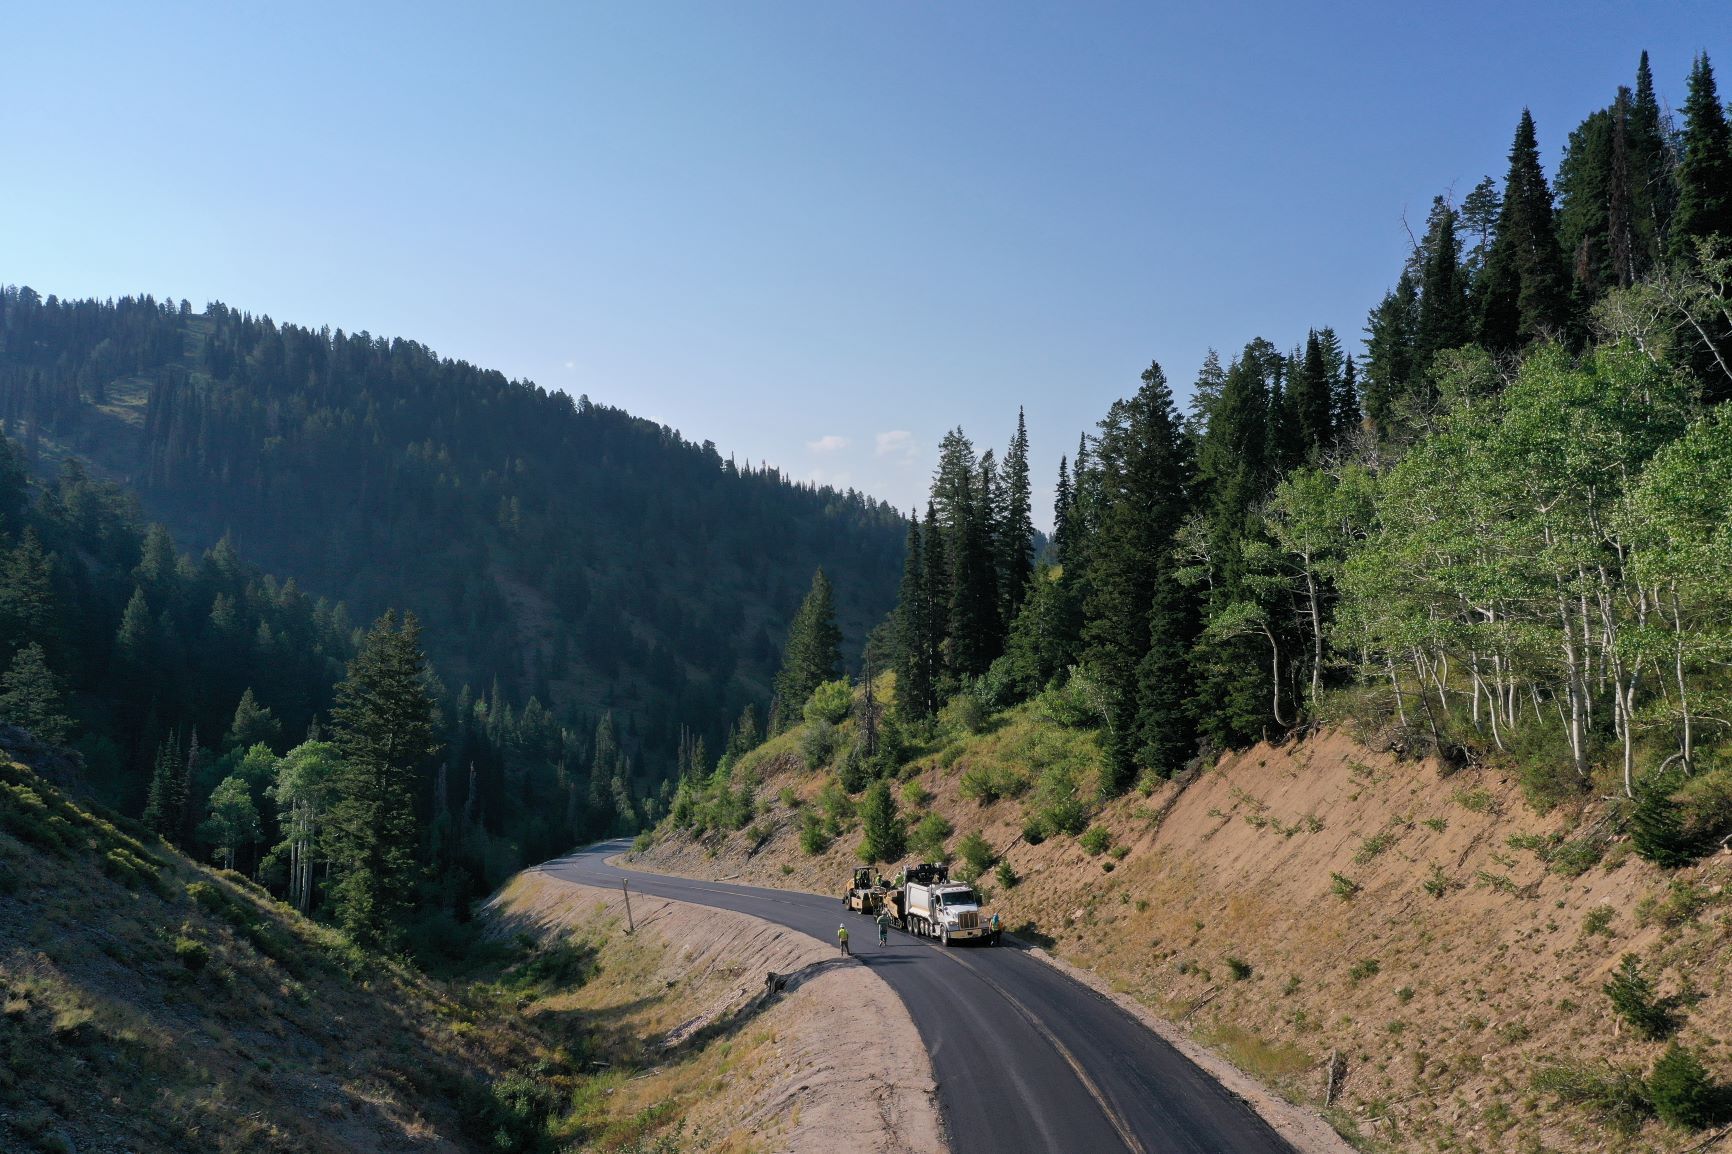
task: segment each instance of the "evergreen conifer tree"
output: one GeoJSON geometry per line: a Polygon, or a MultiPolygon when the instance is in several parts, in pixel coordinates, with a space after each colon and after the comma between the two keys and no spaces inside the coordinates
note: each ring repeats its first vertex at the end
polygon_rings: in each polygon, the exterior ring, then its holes
{"type": "Polygon", "coordinates": [[[1708,56],[1704,52],[1693,62],[1684,110],[1685,122],[1677,168],[1677,204],[1671,220],[1671,244],[1673,256],[1688,260],[1695,259],[1695,245],[1701,239],[1716,234],[1732,240],[1732,133],[1708,56]]]}
{"type": "Polygon", "coordinates": [[[1195,445],[1205,434],[1213,407],[1221,394],[1225,380],[1225,372],[1216,349],[1210,348],[1193,384],[1185,419],[1185,430],[1195,445]]]}
{"type": "Polygon", "coordinates": [[[1072,531],[1070,521],[1072,498],[1072,489],[1068,466],[1068,457],[1061,455],[1055,488],[1054,509],[1054,531],[1052,541],[1052,554],[1056,562],[1061,565],[1065,564],[1072,531]]]}
{"type": "Polygon", "coordinates": [[[864,838],[858,852],[860,859],[868,863],[892,862],[900,858],[906,849],[906,831],[888,781],[879,780],[872,783],[862,800],[860,810],[864,838]]]}
{"type": "Polygon", "coordinates": [[[224,749],[249,749],[256,744],[264,744],[276,749],[281,736],[281,726],[269,707],[260,706],[251,687],[247,687],[236,708],[232,723],[224,739],[224,749]]]}
{"type": "Polygon", "coordinates": [[[1497,235],[1489,256],[1479,302],[1480,342],[1492,350],[1513,349],[1545,335],[1564,333],[1569,317],[1568,278],[1555,227],[1553,199],[1541,163],[1534,122],[1529,111],[1524,108],[1511,148],[1497,235]]]}
{"type": "Polygon", "coordinates": [[[43,647],[33,640],[17,652],[0,681],[0,719],[29,731],[37,740],[50,744],[62,743],[70,731],[72,722],[64,715],[62,696],[58,680],[48,666],[43,647]]]}
{"type": "Polygon", "coordinates": [[[1434,198],[1426,236],[1421,245],[1421,282],[1414,350],[1418,372],[1428,372],[1437,353],[1464,345],[1473,338],[1459,242],[1456,233],[1457,214],[1442,196],[1434,198]]]}
{"type": "Polygon", "coordinates": [[[1656,1113],[1663,1122],[1673,1126],[1693,1130],[1705,1128],[1713,1123],[1721,1107],[1721,1094],[1696,1054],[1673,1041],[1655,1063],[1648,1082],[1649,1093],[1656,1113]]]}
{"type": "Polygon", "coordinates": [[[169,737],[158,747],[142,822],[162,838],[177,844],[183,843],[186,823],[187,782],[177,738],[169,737]]]}
{"type": "Polygon", "coordinates": [[[1670,134],[1655,92],[1648,57],[1644,50],[1639,61],[1635,90],[1626,126],[1631,206],[1635,238],[1631,277],[1644,276],[1658,264],[1667,251],[1678,193],[1676,175],[1671,151],[1670,134]]]}
{"type": "Polygon", "coordinates": [[[1361,401],[1358,389],[1356,364],[1351,356],[1347,356],[1333,398],[1333,423],[1338,441],[1346,439],[1360,428],[1362,419],[1361,401]]]}
{"type": "Polygon", "coordinates": [[[336,692],[331,715],[331,737],[342,764],[333,783],[334,797],[326,832],[330,856],[340,876],[335,895],[340,922],[358,943],[375,947],[393,943],[413,902],[418,832],[414,807],[418,775],[439,749],[418,621],[409,613],[400,623],[390,610],[369,629],[336,692]]]}
{"type": "Polygon", "coordinates": [[[1386,438],[1399,427],[1404,402],[1414,393],[1417,361],[1418,291],[1412,275],[1404,271],[1396,285],[1372,311],[1367,326],[1365,381],[1363,388],[1363,409],[1373,428],[1386,438]]]}
{"type": "Polygon", "coordinates": [[[807,699],[818,685],[841,677],[842,667],[840,648],[841,634],[835,620],[832,586],[822,570],[815,571],[811,587],[790,625],[781,668],[775,683],[780,711],[777,728],[784,729],[798,722],[807,699]]]}
{"type": "Polygon", "coordinates": [[[1308,459],[1316,460],[1334,441],[1334,401],[1330,368],[1320,335],[1314,329],[1308,333],[1302,359],[1293,378],[1292,404],[1297,421],[1298,435],[1308,459]]]}
{"type": "MultiPolygon", "coordinates": [[[[1095,457],[1100,479],[1099,540],[1090,557],[1084,634],[1089,664],[1102,682],[1108,704],[1107,777],[1099,784],[1104,795],[1117,793],[1133,782],[1138,754],[1145,746],[1165,757],[1191,743],[1182,705],[1189,693],[1182,655],[1194,632],[1188,601],[1171,593],[1171,538],[1184,517],[1192,469],[1189,441],[1160,365],[1150,364],[1134,397],[1114,403],[1101,423],[1095,457]],[[1157,630],[1164,636],[1156,666],[1173,678],[1174,699],[1162,688],[1145,693],[1139,674],[1157,630]],[[1166,662],[1169,640],[1182,656],[1176,664],[1166,662]]],[[[1170,762],[1154,768],[1166,774],[1173,768],[1170,762]]]]}
{"type": "Polygon", "coordinates": [[[1665,868],[1677,868],[1690,864],[1696,855],[1686,832],[1679,806],[1673,796],[1682,784],[1682,779],[1674,770],[1644,780],[1636,790],[1635,804],[1630,816],[1631,840],[1638,853],[1644,858],[1665,868]]]}
{"type": "Polygon", "coordinates": [[[50,652],[55,649],[59,635],[56,604],[50,563],[33,528],[25,528],[16,547],[6,553],[0,566],[0,659],[8,659],[21,648],[35,642],[50,652]]]}
{"type": "Polygon", "coordinates": [[[954,537],[956,553],[952,560],[953,582],[949,609],[948,664],[952,673],[960,679],[981,676],[1001,649],[1002,639],[998,613],[998,580],[990,532],[991,517],[985,494],[962,488],[954,511],[960,523],[954,537]]]}
{"type": "Polygon", "coordinates": [[[911,719],[922,719],[934,713],[934,655],[931,650],[930,605],[926,587],[926,563],[918,518],[911,517],[897,615],[896,703],[899,713],[911,719]]]}
{"type": "Polygon", "coordinates": [[[1024,411],[1019,407],[1016,432],[1007,451],[1003,468],[1003,484],[1004,522],[999,535],[1002,556],[999,567],[1002,575],[1002,621],[1008,625],[1026,598],[1033,572],[1034,552],[1034,527],[1032,521],[1031,488],[1028,457],[1029,447],[1024,411]]]}
{"type": "Polygon", "coordinates": [[[949,695],[955,680],[949,665],[949,651],[951,588],[951,574],[945,539],[938,522],[934,503],[929,501],[923,524],[922,538],[925,566],[924,588],[927,606],[924,617],[928,633],[925,648],[931,667],[931,700],[934,708],[949,695]]]}
{"type": "Polygon", "coordinates": [[[1474,245],[1464,251],[1464,265],[1470,294],[1483,273],[1496,233],[1496,223],[1501,214],[1502,197],[1494,179],[1486,175],[1463,199],[1459,215],[1460,223],[1474,238],[1474,245]]]}

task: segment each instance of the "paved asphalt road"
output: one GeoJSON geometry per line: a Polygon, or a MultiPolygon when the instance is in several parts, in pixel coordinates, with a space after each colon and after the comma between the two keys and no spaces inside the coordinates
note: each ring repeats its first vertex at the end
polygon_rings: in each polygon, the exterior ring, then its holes
{"type": "Polygon", "coordinates": [[[538,867],[547,874],[590,885],[616,887],[624,876],[635,891],[754,915],[833,943],[838,920],[848,923],[857,957],[887,981],[906,1003],[931,1056],[945,1125],[954,1154],[1292,1154],[1292,1148],[1250,1109],[1119,1007],[1018,948],[940,945],[893,931],[889,948],[878,949],[870,920],[843,910],[840,898],[716,883],[618,869],[604,860],[629,846],[618,841],[599,844],[538,867]]]}

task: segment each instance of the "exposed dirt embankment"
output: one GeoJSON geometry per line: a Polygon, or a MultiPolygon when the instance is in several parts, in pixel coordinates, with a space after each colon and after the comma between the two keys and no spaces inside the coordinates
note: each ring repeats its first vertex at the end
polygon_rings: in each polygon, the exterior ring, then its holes
{"type": "MultiPolygon", "coordinates": [[[[1721,1081],[1732,1077],[1732,998],[1727,989],[1726,946],[1732,935],[1732,857],[1669,874],[1639,860],[1618,840],[1603,855],[1583,835],[1599,810],[1535,815],[1513,782],[1485,769],[1448,774],[1434,763],[1403,761],[1330,732],[1307,740],[1229,755],[1188,786],[1119,800],[1096,819],[1111,841],[1093,856],[1072,836],[1027,844],[1018,799],[980,805],[959,797],[958,782],[978,750],[920,761],[916,779],[960,835],[978,830],[1021,879],[1011,888],[985,878],[991,902],[1030,938],[1101,978],[1295,1101],[1331,1106],[1331,1119],[1365,1148],[1497,1151],[1693,1151],[1709,1138],[1646,1122],[1632,1135],[1611,1130],[1592,1108],[1534,1088],[1535,1073],[1562,1060],[1604,1070],[1607,1063],[1645,1074],[1664,1048],[1622,1025],[1601,988],[1623,954],[1634,953],[1661,993],[1682,995],[1680,1041],[1696,1050],[1721,1081]]],[[[860,837],[856,826],[820,856],[800,852],[800,810],[814,804],[821,782],[785,756],[765,763],[755,830],[698,839],[674,834],[635,859],[637,865],[693,875],[830,892],[837,891],[860,837]]]]}
{"type": "Polygon", "coordinates": [[[806,935],[751,917],[638,894],[630,897],[635,931],[629,933],[622,895],[528,871],[512,881],[489,906],[504,932],[565,937],[595,950],[595,974],[569,993],[543,1000],[531,1014],[588,1014],[640,1039],[645,1074],[607,1089],[623,1097],[610,1114],[643,1113],[653,1124],[657,1110],[684,1117],[686,1137],[701,1149],[731,1151],[857,1150],[901,1154],[936,1154],[943,1149],[929,1058],[902,1003],[879,977],[806,935]],[[791,976],[781,995],[765,999],[765,977],[770,972],[791,976]]]}

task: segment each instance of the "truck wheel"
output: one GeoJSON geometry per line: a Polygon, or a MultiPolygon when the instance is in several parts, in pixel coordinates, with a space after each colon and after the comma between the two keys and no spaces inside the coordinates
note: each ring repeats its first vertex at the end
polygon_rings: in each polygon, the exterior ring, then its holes
{"type": "Polygon", "coordinates": [[[947,948],[951,945],[948,928],[940,928],[939,937],[942,944],[947,948]]]}

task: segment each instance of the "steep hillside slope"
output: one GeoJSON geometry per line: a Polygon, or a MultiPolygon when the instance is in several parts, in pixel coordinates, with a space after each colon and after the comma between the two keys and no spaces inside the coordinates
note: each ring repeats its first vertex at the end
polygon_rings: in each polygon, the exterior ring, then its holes
{"type": "Polygon", "coordinates": [[[50,754],[34,769],[0,749],[0,1151],[89,1151],[491,1151],[502,1154],[625,1150],[669,1154],[695,1140],[716,1151],[790,1151],[870,1136],[877,1148],[936,1154],[943,1149],[928,1063],[908,1014],[883,983],[851,966],[841,973],[821,943],[747,918],[640,898],[637,934],[625,934],[618,897],[525,873],[498,896],[486,924],[491,932],[445,980],[433,981],[400,962],[355,950],[339,934],[300,917],[237,874],[202,869],[130,823],[73,800],[56,784],[76,779],[77,762],[50,754]],[[766,968],[793,975],[785,993],[765,1003],[759,997],[766,968]]]}
{"type": "MultiPolygon", "coordinates": [[[[948,848],[979,832],[1003,866],[981,878],[992,904],[1028,939],[1093,972],[1295,1100],[1329,1105],[1338,1128],[1369,1150],[1699,1150],[1706,1135],[1663,1127],[1618,1093],[1621,1069],[1645,1076],[1665,1048],[1622,1023],[1601,987],[1626,953],[1674,1004],[1681,1040],[1723,1080],[1732,1074],[1732,993],[1726,989],[1724,951],[1732,934],[1732,856],[1669,873],[1634,858],[1597,805],[1535,816],[1512,781],[1484,768],[1453,771],[1366,748],[1338,732],[1224,756],[1188,785],[1121,799],[1096,816],[1085,836],[1044,838],[1026,827],[1046,767],[1067,764],[1086,774],[1099,757],[1095,733],[1056,726],[1026,706],[908,765],[897,788],[908,820],[938,813],[954,831],[948,848]],[[980,782],[997,780],[1006,796],[981,804],[980,782]]],[[[756,781],[757,813],[739,832],[664,830],[634,863],[674,872],[836,893],[862,835],[828,776],[805,769],[798,732],[779,738],[735,769],[735,781],[756,781]]]]}
{"type": "Polygon", "coordinates": [[[494,1093],[522,1069],[543,1068],[553,1084],[573,1084],[557,1055],[513,1015],[430,982],[397,964],[353,951],[335,934],[287,911],[237,875],[202,869],[131,826],[82,807],[10,757],[0,757],[0,984],[5,1016],[0,1035],[0,1147],[9,1150],[478,1150],[488,1146],[509,1100],[494,1093]]]}
{"type": "Polygon", "coordinates": [[[388,606],[415,611],[427,625],[434,658],[455,687],[466,679],[481,691],[497,676],[509,696],[596,712],[610,707],[631,719],[629,746],[672,761],[682,721],[717,743],[745,701],[767,702],[785,625],[819,565],[835,579],[840,624],[855,645],[892,605],[900,567],[904,527],[897,512],[860,494],[793,484],[774,469],[744,467],[664,426],[438,355],[419,343],[282,325],[214,303],[202,313],[151,298],[70,302],[11,287],[0,293],[0,414],[44,470],[68,450],[137,490],[151,516],[169,524],[182,548],[203,549],[227,533],[246,556],[369,619],[388,606]]]}

